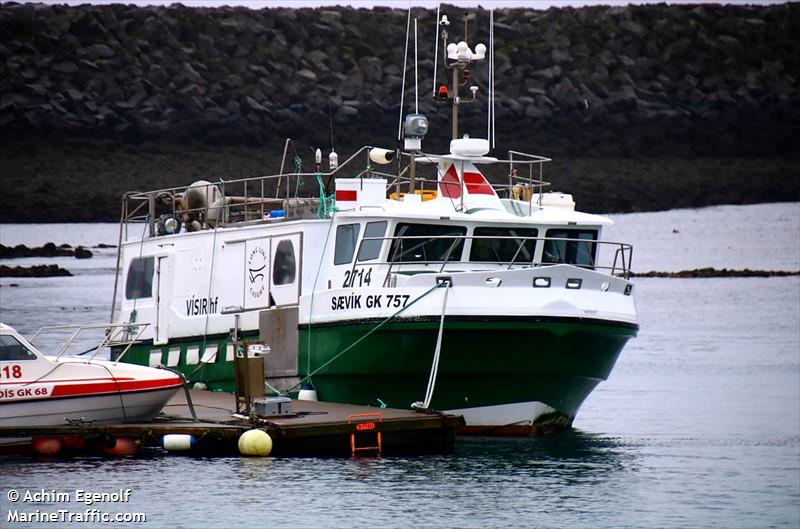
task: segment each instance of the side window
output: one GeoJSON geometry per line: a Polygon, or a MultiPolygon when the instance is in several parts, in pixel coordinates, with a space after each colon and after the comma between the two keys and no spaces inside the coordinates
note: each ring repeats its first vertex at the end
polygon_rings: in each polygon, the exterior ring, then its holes
{"type": "Polygon", "coordinates": [[[597,230],[583,230],[549,229],[547,233],[547,240],[545,241],[542,258],[542,263],[563,263],[589,267],[593,267],[595,254],[597,234],[597,230]]]}
{"type": "MultiPolygon", "coordinates": [[[[373,260],[378,258],[383,244],[383,240],[372,240],[370,241],[362,241],[359,252],[358,261],[364,261],[373,260]]],[[[388,223],[387,221],[377,221],[375,222],[368,222],[366,225],[364,235],[365,238],[374,237],[384,237],[388,223]]]]}
{"type": "Polygon", "coordinates": [[[475,227],[470,254],[470,261],[477,262],[501,262],[530,263],[533,259],[536,242],[533,238],[537,237],[538,229],[487,227],[475,227]],[[518,239],[512,239],[507,237],[521,237],[518,239]]]}
{"type": "Polygon", "coordinates": [[[12,336],[8,335],[0,335],[0,361],[11,361],[34,360],[37,358],[35,354],[30,351],[12,336]]]}
{"type": "Polygon", "coordinates": [[[336,238],[336,242],[334,256],[334,264],[338,265],[351,263],[352,261],[360,229],[360,224],[345,224],[337,227],[336,238]]]}
{"type": "Polygon", "coordinates": [[[273,284],[278,285],[284,285],[294,283],[296,276],[296,262],[293,244],[290,240],[283,240],[278,243],[273,264],[273,284]]]}
{"type": "Polygon", "coordinates": [[[466,226],[431,225],[399,223],[395,230],[395,239],[390,250],[390,260],[394,262],[423,262],[460,261],[464,243],[463,237],[466,233],[466,226]]]}
{"type": "Polygon", "coordinates": [[[152,297],[152,292],[154,272],[154,257],[143,257],[141,258],[134,258],[131,262],[128,269],[125,292],[125,296],[128,300],[152,297]]]}

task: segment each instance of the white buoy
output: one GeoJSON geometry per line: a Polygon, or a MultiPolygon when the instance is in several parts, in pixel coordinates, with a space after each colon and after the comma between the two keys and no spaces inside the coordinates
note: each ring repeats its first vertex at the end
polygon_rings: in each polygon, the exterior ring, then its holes
{"type": "Polygon", "coordinates": [[[264,457],[270,454],[273,445],[271,437],[265,431],[257,429],[253,429],[245,432],[241,435],[238,441],[238,447],[240,454],[247,456],[259,456],[264,457]]]}
{"type": "Polygon", "coordinates": [[[297,399],[303,401],[318,401],[317,393],[314,387],[310,384],[306,384],[301,387],[297,399]]]}
{"type": "Polygon", "coordinates": [[[189,451],[196,445],[197,441],[192,435],[186,434],[167,434],[162,439],[162,445],[164,449],[171,452],[182,451],[189,451]]]}

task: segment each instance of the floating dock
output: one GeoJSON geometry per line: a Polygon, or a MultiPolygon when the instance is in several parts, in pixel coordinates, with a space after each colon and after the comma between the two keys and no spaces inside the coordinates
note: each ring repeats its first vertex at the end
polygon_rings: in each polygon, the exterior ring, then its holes
{"type": "MultiPolygon", "coordinates": [[[[456,415],[299,400],[292,400],[287,413],[255,419],[233,415],[237,403],[233,394],[194,390],[190,390],[195,418],[183,392],[176,394],[163,409],[163,414],[150,423],[126,423],[122,424],[7,427],[0,428],[0,439],[26,437],[49,440],[59,444],[56,454],[100,450],[110,455],[126,455],[125,445],[137,449],[162,447],[164,435],[176,434],[192,436],[191,448],[176,452],[190,455],[223,456],[239,454],[238,441],[243,432],[256,428],[267,432],[272,440],[272,456],[298,456],[349,457],[363,455],[410,455],[448,453],[454,449],[456,430],[464,425],[463,417],[456,415]]],[[[36,451],[31,443],[20,445],[21,452],[36,451]]]]}

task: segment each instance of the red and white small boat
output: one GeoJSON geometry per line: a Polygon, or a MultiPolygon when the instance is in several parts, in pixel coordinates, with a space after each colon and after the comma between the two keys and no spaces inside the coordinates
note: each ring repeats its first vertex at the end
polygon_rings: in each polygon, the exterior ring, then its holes
{"type": "Polygon", "coordinates": [[[0,429],[4,427],[64,425],[84,425],[150,421],[182,386],[183,382],[180,376],[168,370],[94,359],[101,346],[89,357],[62,355],[79,331],[88,328],[117,327],[108,332],[102,347],[109,345],[109,337],[120,332],[127,333],[131,329],[121,329],[116,326],[98,325],[80,326],[56,356],[46,356],[12,328],[0,322],[0,429]]]}

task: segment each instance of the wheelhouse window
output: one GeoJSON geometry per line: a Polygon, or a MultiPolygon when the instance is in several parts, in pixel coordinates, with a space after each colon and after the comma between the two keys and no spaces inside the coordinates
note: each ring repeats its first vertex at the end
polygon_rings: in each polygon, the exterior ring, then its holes
{"type": "Polygon", "coordinates": [[[154,257],[148,257],[134,258],[131,262],[128,269],[127,276],[125,294],[126,299],[131,300],[152,297],[152,291],[154,272],[154,257]]]}
{"type": "MultiPolygon", "coordinates": [[[[373,260],[378,258],[383,244],[383,240],[362,240],[359,251],[358,257],[358,261],[366,261],[373,260]]],[[[385,237],[388,221],[367,222],[364,233],[364,238],[379,237],[385,237]]]]}
{"type": "Polygon", "coordinates": [[[466,227],[460,226],[435,225],[400,223],[396,227],[392,244],[389,255],[392,262],[427,262],[460,261],[464,244],[464,237],[466,233],[466,227]]]}
{"type": "Polygon", "coordinates": [[[336,238],[336,242],[334,254],[334,265],[348,264],[352,262],[360,229],[360,224],[345,224],[337,227],[336,238]]]}
{"type": "Polygon", "coordinates": [[[296,276],[296,262],[293,244],[290,240],[283,240],[278,243],[274,258],[273,269],[273,284],[278,285],[284,285],[294,283],[296,276]]]}
{"type": "Polygon", "coordinates": [[[544,244],[542,259],[542,263],[564,263],[593,268],[596,248],[597,230],[548,229],[547,234],[547,239],[544,244]]]}
{"type": "Polygon", "coordinates": [[[500,262],[529,263],[533,261],[538,230],[533,228],[475,227],[470,252],[470,262],[500,262]],[[515,237],[514,239],[506,237],[515,237]]]}
{"type": "Polygon", "coordinates": [[[15,361],[34,360],[37,358],[35,354],[29,350],[15,338],[9,335],[0,335],[0,361],[15,361]]]}

